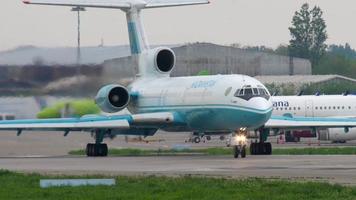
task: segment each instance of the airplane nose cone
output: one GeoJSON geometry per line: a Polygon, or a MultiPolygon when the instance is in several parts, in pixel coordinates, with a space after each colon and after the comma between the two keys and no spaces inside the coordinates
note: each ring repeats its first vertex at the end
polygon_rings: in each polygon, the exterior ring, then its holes
{"type": "Polygon", "coordinates": [[[253,98],[250,100],[254,110],[255,110],[255,121],[254,119],[255,124],[253,124],[257,127],[263,126],[270,118],[272,113],[272,105],[271,101],[261,97],[262,98],[253,98]]]}
{"type": "Polygon", "coordinates": [[[253,98],[249,101],[251,101],[251,105],[253,105],[255,110],[256,109],[262,111],[267,111],[272,109],[272,103],[271,101],[261,97],[257,97],[259,98],[253,98]]]}

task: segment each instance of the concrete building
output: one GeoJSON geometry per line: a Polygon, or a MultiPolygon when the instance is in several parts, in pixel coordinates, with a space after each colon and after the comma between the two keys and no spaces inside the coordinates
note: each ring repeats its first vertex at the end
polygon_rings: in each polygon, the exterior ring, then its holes
{"type": "MultiPolygon", "coordinates": [[[[252,76],[263,75],[311,75],[311,64],[309,60],[297,58],[292,58],[285,56],[255,51],[241,49],[227,46],[223,46],[207,43],[196,43],[173,48],[177,58],[176,65],[172,73],[172,76],[176,76],[197,75],[201,70],[206,70],[211,74],[244,74],[252,76]]],[[[135,76],[137,69],[130,66],[137,66],[131,56],[104,61],[104,70],[103,77],[110,77],[114,76],[119,77],[135,76]]]]}

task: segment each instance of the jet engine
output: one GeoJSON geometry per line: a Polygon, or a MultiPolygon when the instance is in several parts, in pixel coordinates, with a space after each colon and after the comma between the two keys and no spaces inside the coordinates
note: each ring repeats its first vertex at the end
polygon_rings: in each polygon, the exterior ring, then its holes
{"type": "Polygon", "coordinates": [[[149,62],[153,64],[158,72],[162,73],[163,74],[169,74],[173,69],[175,65],[176,59],[174,52],[171,49],[163,47],[160,47],[150,50],[148,54],[149,54],[148,59],[149,57],[149,62]]]}
{"type": "Polygon", "coordinates": [[[95,101],[102,111],[106,112],[111,113],[117,112],[127,107],[128,104],[130,100],[130,95],[127,89],[124,87],[120,85],[110,84],[112,85],[107,85],[101,88],[98,92],[95,98],[95,101]]]}
{"type": "Polygon", "coordinates": [[[324,141],[343,142],[345,142],[349,140],[356,140],[356,128],[327,128],[329,129],[324,129],[318,130],[319,136],[319,140],[324,141]]]}

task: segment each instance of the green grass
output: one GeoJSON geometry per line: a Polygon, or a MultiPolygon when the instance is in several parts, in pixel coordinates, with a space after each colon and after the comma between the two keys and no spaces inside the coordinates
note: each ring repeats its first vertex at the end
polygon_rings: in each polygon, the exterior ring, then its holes
{"type": "Polygon", "coordinates": [[[321,148],[293,148],[273,149],[273,154],[276,155],[356,155],[356,147],[323,147],[321,148]]]}
{"type": "MultiPolygon", "coordinates": [[[[159,155],[163,156],[172,155],[184,155],[188,154],[211,155],[232,155],[232,148],[218,147],[213,148],[193,149],[173,150],[175,149],[155,150],[133,149],[129,148],[119,149],[109,149],[109,155],[116,156],[155,156],[159,155]]],[[[356,155],[356,147],[333,147],[327,148],[321,147],[323,148],[278,148],[280,149],[274,148],[272,155],[356,155]]],[[[70,155],[85,155],[84,150],[74,150],[69,152],[70,155]]],[[[247,150],[248,155],[250,150],[247,150]]]]}
{"type": "Polygon", "coordinates": [[[177,199],[204,199],[220,200],[231,199],[267,200],[271,199],[282,200],[318,199],[329,200],[341,199],[346,200],[356,199],[356,187],[346,187],[338,185],[331,185],[326,183],[306,182],[291,182],[283,180],[268,180],[252,178],[243,180],[216,178],[190,177],[180,177],[176,178],[151,176],[147,177],[116,177],[117,186],[91,186],[69,187],[57,187],[42,189],[39,186],[39,179],[58,178],[100,178],[100,176],[43,176],[36,174],[24,174],[5,171],[0,171],[0,199],[9,200],[15,199],[38,200],[44,199],[59,200],[79,200],[106,199],[104,200],[117,199],[133,199],[137,200],[144,199],[153,199],[157,200],[162,199],[166,200],[177,199]]]}

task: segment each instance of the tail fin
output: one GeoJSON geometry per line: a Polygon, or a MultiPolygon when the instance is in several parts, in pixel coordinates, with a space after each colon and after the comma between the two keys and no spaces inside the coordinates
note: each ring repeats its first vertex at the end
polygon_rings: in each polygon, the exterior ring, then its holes
{"type": "Polygon", "coordinates": [[[142,23],[141,22],[140,12],[142,9],[166,7],[181,6],[202,4],[206,4],[210,3],[209,0],[22,0],[26,4],[46,5],[59,6],[84,7],[108,8],[115,9],[120,9],[126,13],[127,23],[129,35],[130,44],[131,52],[134,55],[140,54],[148,50],[149,50],[149,46],[142,23]]]}
{"type": "Polygon", "coordinates": [[[152,8],[167,7],[180,6],[202,4],[208,4],[210,0],[23,0],[23,3],[27,4],[44,5],[60,6],[81,7],[109,8],[114,9],[120,9],[127,13],[127,19],[131,51],[132,54],[139,54],[143,51],[149,48],[148,42],[146,38],[142,24],[140,18],[140,9],[152,8]]]}

